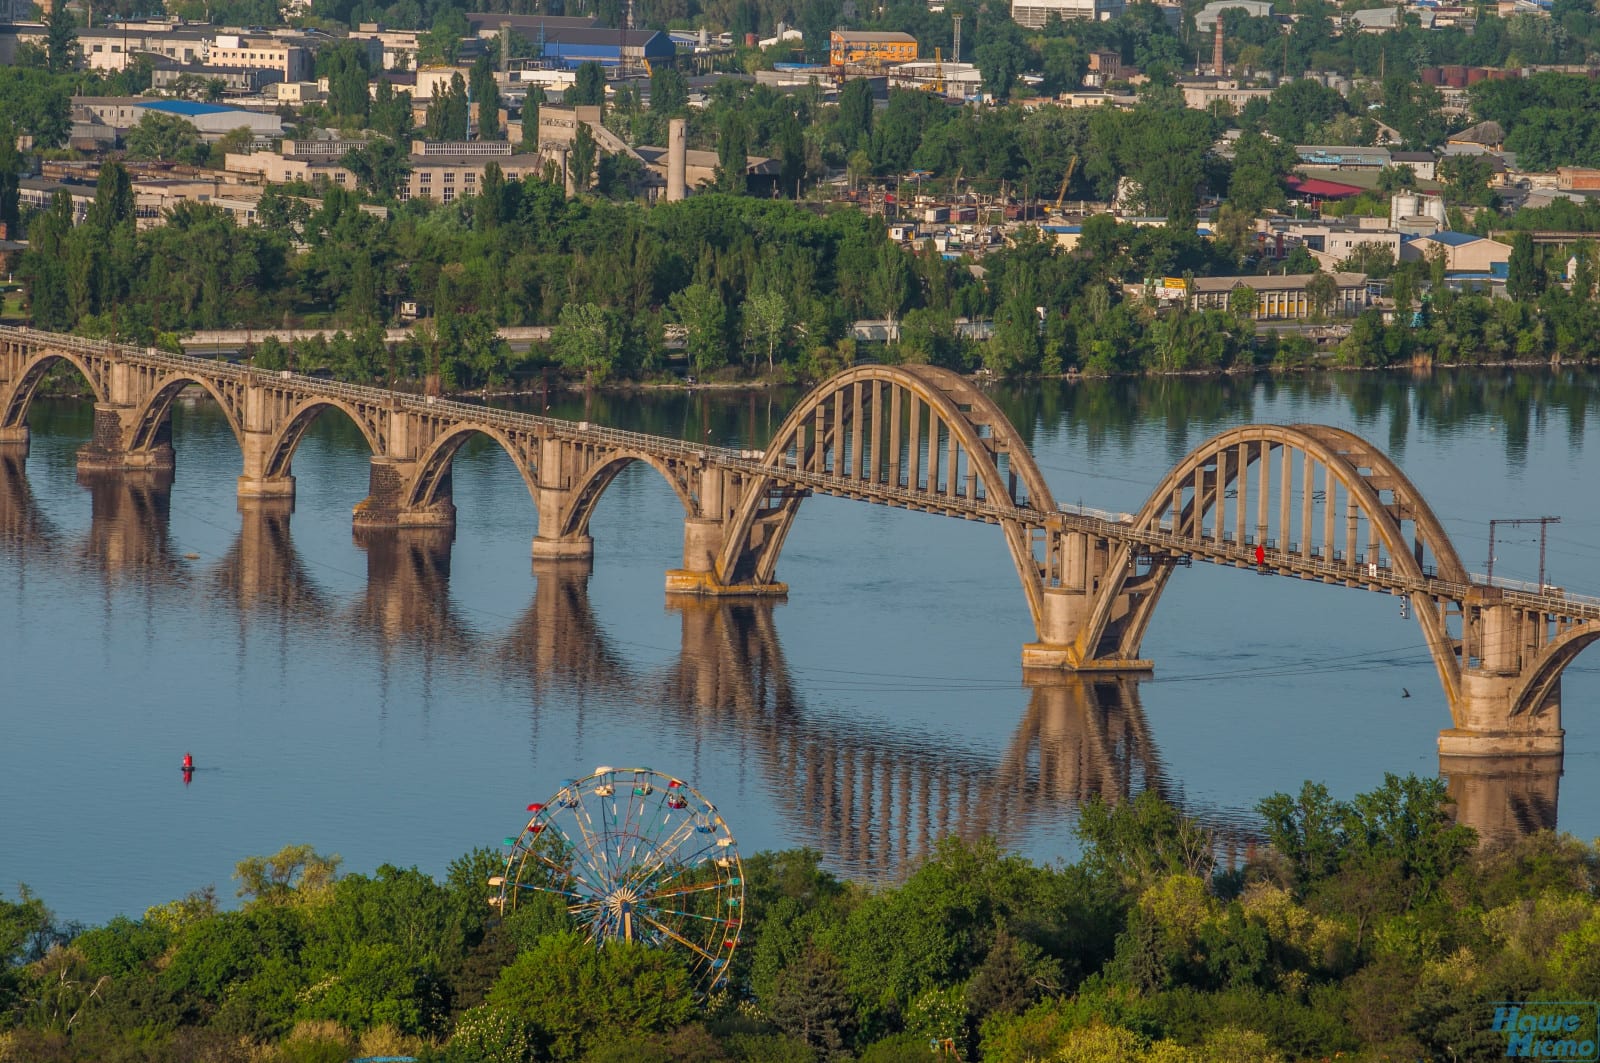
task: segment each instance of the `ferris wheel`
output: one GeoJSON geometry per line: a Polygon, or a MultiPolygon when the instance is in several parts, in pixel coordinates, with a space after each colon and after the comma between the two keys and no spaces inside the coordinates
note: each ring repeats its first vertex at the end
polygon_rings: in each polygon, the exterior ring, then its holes
{"type": "Polygon", "coordinates": [[[582,779],[567,780],[549,800],[526,806],[531,817],[519,835],[504,839],[509,849],[504,873],[488,880],[499,891],[489,902],[504,915],[540,896],[557,898],[591,942],[632,941],[682,951],[700,988],[722,988],[741,931],[744,900],[742,868],[733,836],[714,806],[684,781],[644,768],[602,767],[582,779]]]}

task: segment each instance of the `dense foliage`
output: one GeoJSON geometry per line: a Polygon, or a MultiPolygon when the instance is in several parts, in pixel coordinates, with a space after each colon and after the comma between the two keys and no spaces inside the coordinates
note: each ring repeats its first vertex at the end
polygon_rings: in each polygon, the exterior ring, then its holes
{"type": "Polygon", "coordinates": [[[338,862],[300,846],[240,864],[242,907],[224,912],[208,891],[88,930],[60,925],[33,894],[0,903],[0,1060],[301,1061],[403,1053],[446,1063],[548,1060],[908,1060],[928,1058],[930,1041],[956,1057],[992,1060],[1220,1060],[1490,1058],[1505,1051],[1490,1029],[1494,1000],[1593,999],[1600,990],[1600,853],[1570,838],[1542,832],[1495,848],[1475,849],[1473,832],[1453,825],[1441,781],[1389,776],[1377,790],[1343,802],[1316,784],[1260,802],[1267,844],[1241,869],[1217,866],[1215,838],[1151,792],[1115,805],[1092,801],[1079,816],[1084,857],[1072,866],[1037,866],[985,842],[946,841],[896,889],[870,890],[834,879],[809,851],[759,854],[746,862],[747,916],[731,987],[697,1002],[677,956],[618,944],[598,950],[569,933],[558,910],[529,906],[495,924],[482,897],[497,860],[485,850],[463,856],[440,884],[413,869],[338,877],[338,862]]]}

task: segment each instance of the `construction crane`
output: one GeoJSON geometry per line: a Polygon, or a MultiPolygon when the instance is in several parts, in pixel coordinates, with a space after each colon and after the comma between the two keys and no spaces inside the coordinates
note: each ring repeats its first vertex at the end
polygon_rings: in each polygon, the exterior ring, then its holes
{"type": "Polygon", "coordinates": [[[942,96],[945,92],[945,85],[942,64],[942,53],[940,47],[935,47],[934,76],[932,90],[937,94],[942,96]]]}
{"type": "Polygon", "coordinates": [[[1070,159],[1060,186],[1057,198],[1053,207],[1053,213],[1060,213],[1064,199],[1072,177],[1079,162],[1079,156],[1075,153],[1070,159]]]}

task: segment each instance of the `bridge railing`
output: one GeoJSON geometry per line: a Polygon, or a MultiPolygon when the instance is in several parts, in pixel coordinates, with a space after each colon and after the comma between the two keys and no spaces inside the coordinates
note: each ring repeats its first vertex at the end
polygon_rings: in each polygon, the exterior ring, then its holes
{"type": "Polygon", "coordinates": [[[128,345],[18,327],[0,326],[0,336],[18,341],[98,355],[115,354],[131,362],[215,378],[291,387],[313,396],[330,396],[367,404],[396,407],[420,412],[449,411],[458,415],[512,429],[543,427],[574,437],[601,440],[626,447],[696,458],[714,457],[720,460],[741,455],[742,451],[611,428],[595,424],[498,409],[484,405],[418,395],[299,374],[288,370],[274,371],[128,345]]]}
{"type": "MultiPolygon", "coordinates": [[[[313,397],[335,396],[355,402],[423,412],[444,412],[509,429],[544,428],[571,439],[592,439],[643,452],[706,460],[756,476],[768,476],[834,494],[861,495],[915,509],[934,508],[993,523],[1009,520],[1038,528],[1052,518],[1067,522],[1077,530],[1211,560],[1254,564],[1253,552],[1241,545],[1191,537],[1158,528],[1134,529],[1131,516],[1063,503],[1054,514],[1002,501],[956,497],[797,468],[783,460],[774,465],[752,452],[512,411],[472,403],[404,393],[281,371],[276,372],[128,345],[18,327],[0,326],[0,338],[98,355],[116,354],[126,360],[186,373],[258,384],[277,382],[313,397]]],[[[1572,594],[1554,587],[1473,574],[1467,584],[1444,580],[1431,573],[1413,579],[1382,565],[1374,573],[1367,565],[1344,559],[1308,558],[1297,554],[1286,558],[1296,575],[1345,582],[1353,582],[1462,600],[1472,591],[1489,585],[1503,590],[1506,601],[1551,614],[1600,620],[1600,597],[1572,594]]]]}

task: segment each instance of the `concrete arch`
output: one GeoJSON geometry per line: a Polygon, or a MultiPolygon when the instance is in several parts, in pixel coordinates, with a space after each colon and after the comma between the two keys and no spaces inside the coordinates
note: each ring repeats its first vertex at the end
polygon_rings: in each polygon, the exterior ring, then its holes
{"type": "Polygon", "coordinates": [[[693,518],[700,515],[700,501],[668,464],[660,458],[640,451],[615,451],[586,470],[582,477],[572,485],[571,500],[562,510],[561,528],[554,535],[563,538],[585,535],[594,510],[605,491],[626,466],[636,462],[648,465],[659,473],[683,505],[686,517],[693,518]]]}
{"type": "Polygon", "coordinates": [[[337,398],[318,397],[302,401],[284,418],[268,449],[268,456],[263,473],[265,479],[288,476],[293,457],[307,429],[317,418],[330,409],[338,410],[346,415],[361,432],[373,455],[381,455],[387,453],[387,445],[380,429],[363,416],[359,409],[337,398]]]}
{"type": "Polygon", "coordinates": [[[161,425],[167,421],[172,404],[183,390],[192,384],[201,387],[218,403],[237,442],[243,447],[243,431],[237,407],[217,386],[215,382],[198,375],[174,373],[160,380],[143,403],[135,419],[133,437],[126,448],[131,453],[147,450],[157,437],[161,425]]]}
{"type": "Polygon", "coordinates": [[[1403,518],[1412,520],[1425,547],[1434,556],[1436,569],[1441,578],[1460,583],[1470,582],[1470,576],[1442,525],[1415,486],[1387,455],[1353,432],[1332,426],[1301,424],[1291,428],[1325,441],[1344,457],[1347,466],[1376,490],[1393,490],[1403,518]],[[1349,455],[1359,455],[1362,461],[1353,460],[1349,455]],[[1371,471],[1366,473],[1359,471],[1363,466],[1371,471]]]}
{"type": "MultiPolygon", "coordinates": [[[[831,446],[836,462],[843,451],[845,425],[853,425],[855,443],[865,443],[866,430],[876,433],[870,441],[875,465],[882,466],[884,422],[901,413],[903,399],[908,410],[924,405],[967,458],[967,477],[981,486],[987,501],[1049,513],[1056,509],[1052,494],[1015,427],[987,395],[953,372],[930,366],[895,366],[868,364],[844,370],[815,387],[783,422],[761,461],[766,467],[807,469],[821,462],[831,446]],[[842,400],[860,385],[870,385],[874,407],[863,405],[859,391],[853,404],[842,400]],[[830,407],[839,413],[824,433],[806,431],[819,417],[826,418],[830,407]],[[869,430],[853,422],[857,407],[874,410],[869,430]],[[1004,453],[1008,470],[1002,472],[998,459],[1004,453]]],[[[746,483],[742,498],[732,516],[716,566],[716,576],[726,584],[771,584],[778,556],[799,508],[800,494],[788,491],[775,506],[768,503],[775,489],[784,486],[781,476],[757,476],[746,483]],[[759,523],[763,528],[760,544],[752,544],[752,534],[759,523]]],[[[1043,580],[1033,553],[1030,530],[1016,519],[998,518],[1036,623],[1042,614],[1043,580]]],[[[937,500],[936,484],[920,485],[916,447],[908,438],[910,462],[905,489],[937,500]]],[[[892,475],[900,477],[898,422],[890,437],[892,475]]],[[[956,469],[946,468],[953,487],[956,469]]],[[[859,468],[861,455],[855,454],[851,461],[859,468]]],[[[930,472],[935,455],[930,452],[930,472]]]]}
{"type": "Polygon", "coordinates": [[[90,388],[97,403],[109,401],[105,383],[84,359],[75,352],[63,350],[47,350],[25,361],[22,372],[0,405],[0,429],[25,425],[30,406],[39,384],[52,365],[58,361],[66,361],[77,369],[90,388]]]}
{"type": "Polygon", "coordinates": [[[1600,623],[1588,622],[1566,631],[1547,644],[1512,694],[1509,716],[1515,717],[1521,715],[1536,715],[1547,709],[1547,700],[1555,688],[1563,671],[1581,652],[1600,639],[1600,623]]]}
{"type": "Polygon", "coordinates": [[[505,431],[487,425],[467,423],[455,426],[432,442],[419,460],[416,474],[406,489],[404,507],[409,510],[425,508],[436,502],[439,488],[448,476],[457,453],[473,436],[482,435],[496,442],[517,467],[533,501],[537,506],[538,490],[535,470],[524,454],[529,448],[519,447],[505,431]]]}
{"type": "MultiPolygon", "coordinates": [[[[1138,532],[1157,530],[1176,492],[1193,485],[1199,472],[1204,493],[1189,500],[1175,520],[1174,530],[1203,527],[1204,518],[1226,504],[1228,487],[1236,485],[1241,471],[1238,461],[1226,462],[1224,476],[1206,481],[1204,473],[1223,455],[1236,454],[1242,445],[1255,448],[1246,468],[1259,465],[1283,447],[1302,452],[1346,490],[1360,514],[1366,518],[1400,574],[1420,581],[1424,576],[1420,553],[1431,552],[1442,578],[1468,581],[1456,551],[1410,481],[1370,444],[1343,430],[1307,425],[1250,425],[1227,430],[1199,445],[1166,476],[1135,517],[1131,526],[1136,541],[1138,532]],[[1411,519],[1417,531],[1417,544],[1408,544],[1401,523],[1411,519]],[[1396,500],[1392,507],[1379,498],[1381,490],[1392,490],[1396,500]],[[1358,453],[1369,472],[1363,473],[1348,455],[1358,453]]],[[[1082,661],[1092,660],[1108,650],[1113,609],[1128,595],[1131,605],[1114,637],[1116,657],[1136,659],[1149,621],[1171,574],[1171,565],[1158,565],[1146,574],[1134,573],[1137,544],[1129,541],[1115,550],[1076,649],[1082,661]]],[[[1453,714],[1460,700],[1461,670],[1454,642],[1432,600],[1413,594],[1412,602],[1453,714]]]]}

